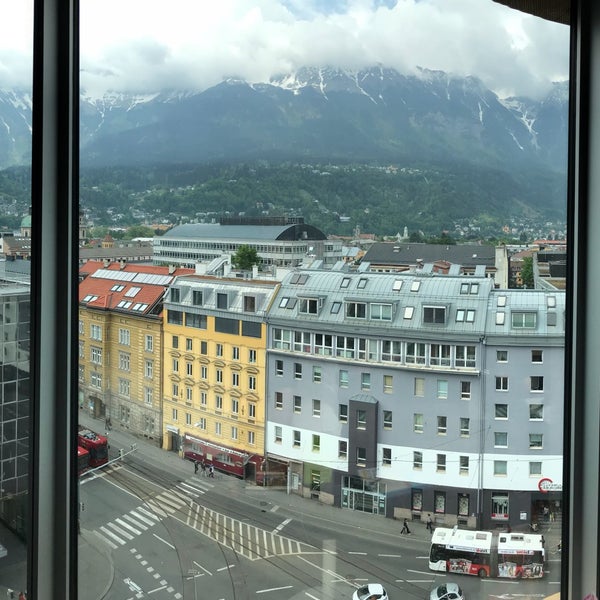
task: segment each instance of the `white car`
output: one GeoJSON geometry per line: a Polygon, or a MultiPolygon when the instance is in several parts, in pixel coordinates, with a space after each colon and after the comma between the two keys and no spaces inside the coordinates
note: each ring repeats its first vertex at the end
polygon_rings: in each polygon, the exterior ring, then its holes
{"type": "Polygon", "coordinates": [[[357,589],[352,596],[352,600],[388,600],[387,592],[380,583],[371,583],[357,589]]]}
{"type": "Polygon", "coordinates": [[[440,585],[431,591],[430,596],[430,600],[466,600],[462,590],[457,584],[452,582],[448,582],[448,583],[440,585]]]}

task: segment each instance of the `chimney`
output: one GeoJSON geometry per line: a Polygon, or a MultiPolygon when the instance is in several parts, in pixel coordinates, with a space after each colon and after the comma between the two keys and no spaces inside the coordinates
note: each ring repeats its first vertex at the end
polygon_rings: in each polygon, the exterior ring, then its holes
{"type": "Polygon", "coordinates": [[[176,266],[172,264],[171,263],[168,267],[168,274],[171,275],[175,272],[176,268],[176,266]]]}
{"type": "Polygon", "coordinates": [[[195,266],[195,274],[200,275],[205,275],[206,273],[206,267],[205,263],[197,262],[195,266]]]}
{"type": "Polygon", "coordinates": [[[231,273],[232,268],[230,263],[227,263],[223,265],[223,275],[224,277],[228,277],[231,273]]]}
{"type": "Polygon", "coordinates": [[[106,268],[108,268],[110,264],[110,260],[108,259],[103,259],[103,266],[106,268]]]}
{"type": "Polygon", "coordinates": [[[253,279],[257,279],[258,277],[258,265],[253,265],[252,270],[252,277],[253,279]]]}
{"type": "Polygon", "coordinates": [[[119,262],[119,266],[120,270],[123,270],[125,268],[126,264],[125,260],[123,259],[122,258],[119,262]]]}

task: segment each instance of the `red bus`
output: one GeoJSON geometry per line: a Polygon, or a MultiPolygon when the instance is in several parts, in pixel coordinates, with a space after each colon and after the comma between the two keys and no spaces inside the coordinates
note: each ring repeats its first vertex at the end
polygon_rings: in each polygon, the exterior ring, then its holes
{"type": "Polygon", "coordinates": [[[80,476],[89,469],[89,452],[84,448],[79,445],[77,449],[78,453],[78,476],[80,476]]]}
{"type": "Polygon", "coordinates": [[[106,464],[108,461],[108,445],[107,438],[96,433],[80,425],[78,436],[78,445],[88,451],[89,455],[89,466],[92,468],[106,464]]]}

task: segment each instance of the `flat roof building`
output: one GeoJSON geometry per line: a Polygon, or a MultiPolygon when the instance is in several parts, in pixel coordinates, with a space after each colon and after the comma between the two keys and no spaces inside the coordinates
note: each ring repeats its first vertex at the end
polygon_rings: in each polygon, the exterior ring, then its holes
{"type": "Polygon", "coordinates": [[[240,246],[247,245],[255,249],[260,259],[260,267],[282,266],[293,267],[301,265],[307,256],[322,260],[324,264],[334,264],[343,258],[343,248],[341,240],[328,240],[326,235],[316,227],[300,222],[283,224],[187,224],[176,226],[162,236],[154,238],[154,264],[176,264],[182,266],[193,267],[196,263],[210,261],[226,253],[234,254],[240,246]]]}

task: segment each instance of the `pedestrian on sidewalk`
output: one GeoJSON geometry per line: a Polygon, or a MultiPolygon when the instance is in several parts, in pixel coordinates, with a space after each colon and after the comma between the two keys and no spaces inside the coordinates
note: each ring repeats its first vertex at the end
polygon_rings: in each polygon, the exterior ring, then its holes
{"type": "Polygon", "coordinates": [[[196,459],[194,462],[194,473],[196,474],[198,473],[199,463],[196,459]]]}
{"type": "Polygon", "coordinates": [[[209,467],[209,477],[214,478],[214,466],[211,464],[209,467]]]}
{"type": "Polygon", "coordinates": [[[401,532],[401,534],[411,534],[411,532],[408,526],[408,523],[407,518],[404,518],[403,525],[401,532]]]}
{"type": "Polygon", "coordinates": [[[431,533],[433,533],[433,523],[432,519],[431,514],[428,514],[428,516],[426,526],[427,530],[431,533]]]}
{"type": "Polygon", "coordinates": [[[206,476],[206,464],[203,459],[203,461],[201,463],[202,475],[205,476],[206,476]]]}

